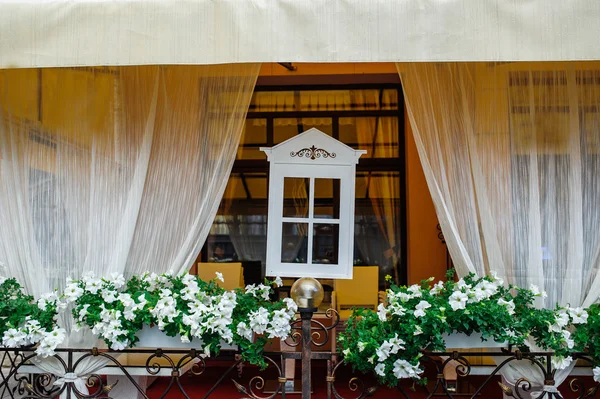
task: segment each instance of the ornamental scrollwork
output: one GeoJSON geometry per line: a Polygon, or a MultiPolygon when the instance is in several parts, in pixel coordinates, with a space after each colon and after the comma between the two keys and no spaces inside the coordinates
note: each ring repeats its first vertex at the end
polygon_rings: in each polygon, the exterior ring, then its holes
{"type": "Polygon", "coordinates": [[[298,158],[305,157],[314,160],[318,158],[336,158],[336,154],[332,151],[331,153],[324,149],[318,148],[314,145],[310,147],[304,148],[296,152],[293,151],[289,153],[291,157],[300,157],[298,158]]]}

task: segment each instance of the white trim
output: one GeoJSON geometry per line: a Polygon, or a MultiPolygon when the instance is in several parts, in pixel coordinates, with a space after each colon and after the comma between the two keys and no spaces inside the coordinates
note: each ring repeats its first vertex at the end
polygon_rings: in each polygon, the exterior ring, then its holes
{"type": "Polygon", "coordinates": [[[266,268],[266,276],[332,278],[347,279],[352,277],[353,264],[354,236],[355,173],[357,160],[365,151],[352,149],[344,144],[313,128],[272,148],[261,148],[268,156],[270,162],[269,199],[266,268]],[[282,261],[282,243],[283,223],[307,223],[307,244],[306,263],[288,263],[282,261]],[[309,202],[308,217],[283,217],[283,211],[285,178],[309,178],[309,202]],[[331,179],[339,180],[339,216],[334,219],[315,217],[315,179],[331,179]],[[314,225],[338,225],[337,250],[337,264],[319,263],[313,265],[313,251],[314,225]],[[298,157],[298,151],[314,148],[324,151],[314,157],[302,155],[298,157]]]}

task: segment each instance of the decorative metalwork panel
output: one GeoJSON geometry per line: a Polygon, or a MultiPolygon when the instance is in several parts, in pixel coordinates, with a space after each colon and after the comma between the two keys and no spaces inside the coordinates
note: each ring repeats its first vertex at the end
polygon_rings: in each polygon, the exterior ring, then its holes
{"type": "Polygon", "coordinates": [[[331,153],[324,149],[318,148],[313,144],[310,148],[304,148],[296,152],[290,152],[290,157],[304,157],[309,158],[313,160],[320,158],[336,158],[336,153],[331,151],[331,153]]]}
{"type": "MultiPolygon", "coordinates": [[[[118,381],[109,385],[97,374],[79,376],[74,372],[82,361],[92,358],[102,358],[121,375],[121,380],[129,380],[143,398],[148,398],[146,391],[138,385],[131,373],[132,368],[118,361],[118,354],[129,353],[147,356],[141,369],[149,376],[162,376],[170,379],[168,385],[159,397],[165,397],[171,390],[178,390],[184,398],[190,398],[180,380],[186,369],[193,376],[201,376],[208,367],[202,352],[195,349],[129,349],[118,352],[96,349],[58,349],[55,358],[62,369],[57,375],[32,370],[32,358],[36,356],[31,347],[18,349],[0,348],[0,398],[51,399],[60,396],[68,398],[111,398],[111,392],[118,381]],[[76,379],[84,380],[89,392],[81,392],[75,384],[76,379]]],[[[311,360],[325,361],[327,366],[326,382],[327,398],[344,399],[336,387],[336,372],[345,365],[340,354],[332,352],[313,352],[311,346],[323,347],[328,341],[339,322],[339,316],[335,310],[328,310],[325,316],[331,320],[329,327],[313,318],[313,311],[300,311],[300,316],[291,323],[292,333],[286,342],[288,346],[301,347],[300,351],[265,354],[264,358],[269,368],[277,373],[275,392],[264,392],[265,380],[261,375],[252,376],[246,385],[232,379],[234,385],[244,398],[259,399],[286,398],[285,359],[302,360],[302,398],[310,398],[311,380],[311,360]]],[[[514,398],[534,397],[539,398],[563,398],[554,385],[554,371],[551,365],[552,352],[524,352],[506,349],[501,352],[434,352],[424,351],[421,360],[424,366],[429,364],[437,374],[433,388],[428,391],[423,387],[429,398],[436,396],[454,397],[459,394],[451,390],[443,372],[446,367],[453,367],[460,378],[469,377],[472,369],[468,356],[504,357],[503,361],[496,366],[474,393],[467,394],[472,398],[480,397],[483,390],[499,375],[502,368],[512,362],[526,360],[534,367],[538,367],[545,379],[543,388],[535,388],[526,375],[519,379],[512,388],[499,382],[498,392],[514,398]]],[[[373,395],[378,387],[367,385],[361,378],[353,377],[347,383],[354,399],[362,399],[373,395]]],[[[580,378],[572,378],[567,386],[579,399],[595,397],[600,389],[600,382],[587,389],[580,378]]],[[[239,370],[243,362],[236,353],[231,365],[202,397],[207,398],[213,394],[221,383],[235,370],[239,370]]],[[[573,359],[593,364],[591,358],[585,353],[573,354],[573,359]]],[[[412,397],[398,384],[395,397],[404,398],[412,397]]],[[[386,398],[392,393],[386,392],[386,398]]]]}

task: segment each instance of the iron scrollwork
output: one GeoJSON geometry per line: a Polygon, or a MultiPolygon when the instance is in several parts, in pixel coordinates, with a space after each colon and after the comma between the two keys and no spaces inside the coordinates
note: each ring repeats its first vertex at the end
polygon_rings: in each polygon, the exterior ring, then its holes
{"type": "Polygon", "coordinates": [[[324,149],[318,148],[314,145],[310,147],[304,148],[296,152],[290,152],[290,157],[300,157],[298,158],[305,157],[314,160],[318,158],[336,158],[336,154],[332,151],[331,153],[324,149]]]}
{"type": "MultiPolygon", "coordinates": [[[[5,369],[0,369],[0,398],[51,399],[63,394],[69,398],[109,399],[117,382],[108,385],[97,373],[79,377],[75,374],[79,364],[90,357],[100,357],[105,359],[107,364],[119,371],[121,381],[129,380],[142,397],[148,398],[145,389],[141,388],[130,373],[131,367],[122,364],[115,353],[108,350],[90,349],[58,349],[55,356],[61,369],[58,376],[40,370],[34,374],[23,366],[31,366],[35,354],[31,348],[12,349],[0,348],[0,358],[5,369]],[[78,378],[85,382],[88,392],[78,389],[74,381],[78,378]]],[[[560,394],[555,387],[554,374],[551,365],[552,352],[524,352],[508,349],[501,352],[438,352],[424,351],[421,360],[422,364],[433,364],[437,375],[433,389],[427,392],[429,398],[441,394],[448,398],[453,398],[458,394],[449,388],[443,372],[446,366],[454,368],[459,379],[471,375],[472,367],[468,360],[470,356],[504,357],[473,393],[468,393],[471,398],[479,397],[486,386],[490,385],[508,363],[526,360],[539,369],[545,378],[543,390],[535,385],[533,380],[523,376],[512,387],[499,382],[501,390],[509,397],[522,398],[535,393],[537,398],[561,398],[560,394]]],[[[323,347],[331,337],[331,333],[339,323],[339,315],[333,310],[328,310],[325,315],[332,323],[324,323],[306,314],[291,322],[292,334],[287,344],[291,346],[302,346],[302,352],[284,352],[280,354],[282,363],[281,367],[271,354],[264,356],[267,364],[277,375],[274,392],[265,390],[265,380],[263,375],[253,376],[245,385],[230,379],[243,397],[253,399],[272,399],[280,395],[285,397],[285,359],[306,360],[305,353],[311,359],[325,361],[327,365],[326,384],[328,398],[344,399],[336,387],[336,375],[341,368],[348,366],[342,361],[342,355],[331,351],[305,351],[312,346],[323,347]]],[[[186,370],[191,377],[202,376],[208,366],[201,352],[194,349],[167,350],[157,349],[128,349],[118,353],[147,354],[142,370],[145,375],[163,376],[170,379],[161,397],[165,396],[174,389],[180,391],[182,397],[191,398],[180,382],[186,370]]],[[[361,399],[372,395],[378,387],[370,386],[356,376],[351,376],[346,390],[355,399],[361,399]]],[[[600,383],[586,389],[583,379],[577,378],[570,379],[569,388],[580,399],[595,397],[600,389],[600,383]]],[[[236,355],[232,364],[202,397],[207,398],[244,362],[236,355]]],[[[594,364],[587,353],[576,353],[572,358],[594,364]]],[[[398,384],[397,396],[407,399],[411,396],[398,384]]]]}

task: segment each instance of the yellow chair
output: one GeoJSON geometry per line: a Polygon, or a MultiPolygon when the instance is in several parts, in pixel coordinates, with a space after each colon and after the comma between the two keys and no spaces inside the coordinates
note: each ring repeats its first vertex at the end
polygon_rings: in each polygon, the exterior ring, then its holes
{"type": "Polygon", "coordinates": [[[207,281],[214,279],[216,276],[216,272],[222,273],[224,278],[224,283],[217,281],[218,285],[227,290],[231,290],[244,286],[243,272],[242,263],[204,263],[200,262],[198,265],[198,275],[202,280],[207,281]]]}
{"type": "Polygon", "coordinates": [[[352,312],[352,308],[363,308],[376,310],[379,302],[378,297],[379,266],[359,266],[353,268],[353,278],[349,280],[344,280],[340,279],[334,281],[334,290],[332,294],[332,303],[335,303],[335,307],[342,319],[348,318],[352,312]]]}

